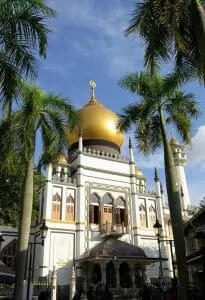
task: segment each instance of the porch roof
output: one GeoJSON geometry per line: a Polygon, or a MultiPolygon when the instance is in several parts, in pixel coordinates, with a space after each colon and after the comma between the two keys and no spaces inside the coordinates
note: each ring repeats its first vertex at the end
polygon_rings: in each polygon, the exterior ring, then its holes
{"type": "Polygon", "coordinates": [[[149,257],[145,254],[144,250],[131,244],[124,242],[113,237],[112,237],[105,239],[101,242],[92,248],[89,253],[88,256],[78,260],[77,261],[103,260],[111,260],[109,259],[118,260],[131,260],[149,264],[162,260],[168,260],[163,258],[161,259],[157,258],[149,257]]]}

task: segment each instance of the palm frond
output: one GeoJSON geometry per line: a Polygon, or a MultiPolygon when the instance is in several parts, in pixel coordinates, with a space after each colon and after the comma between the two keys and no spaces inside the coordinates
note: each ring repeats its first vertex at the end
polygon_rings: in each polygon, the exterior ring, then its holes
{"type": "Polygon", "coordinates": [[[173,122],[178,132],[179,133],[183,140],[186,144],[190,144],[191,140],[190,141],[191,125],[191,121],[186,115],[178,114],[177,113],[172,115],[173,122]]]}
{"type": "Polygon", "coordinates": [[[37,76],[37,70],[38,64],[37,55],[38,51],[40,56],[45,56],[46,54],[48,42],[47,39],[48,35],[51,31],[46,23],[47,23],[50,18],[55,16],[55,12],[47,6],[44,0],[24,0],[13,1],[1,0],[0,21],[0,61],[1,59],[0,68],[0,101],[6,102],[11,100],[16,97],[17,92],[15,83],[19,80],[23,78],[31,80],[37,76]],[[9,85],[9,78],[11,78],[11,81],[9,85]]]}
{"type": "Polygon", "coordinates": [[[188,93],[186,94],[182,91],[177,90],[171,97],[169,97],[168,101],[165,106],[167,112],[172,116],[172,114],[178,113],[184,115],[185,115],[190,118],[194,118],[196,119],[200,115],[200,111],[197,105],[197,103],[193,94],[192,93],[188,93]]]}

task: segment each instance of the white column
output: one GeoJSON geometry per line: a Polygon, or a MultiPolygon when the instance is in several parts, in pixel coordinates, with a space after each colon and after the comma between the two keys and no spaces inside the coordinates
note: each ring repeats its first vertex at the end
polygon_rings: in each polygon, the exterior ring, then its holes
{"type": "Polygon", "coordinates": [[[140,225],[139,214],[139,207],[137,199],[138,199],[137,194],[136,180],[135,167],[134,155],[132,146],[131,139],[129,139],[129,154],[130,174],[130,180],[131,200],[131,205],[132,213],[130,213],[131,224],[132,230],[132,243],[138,245],[139,243],[139,238],[137,234],[137,229],[138,229],[140,225]],[[134,236],[135,234],[135,238],[134,236]]]}
{"type": "Polygon", "coordinates": [[[51,300],[56,300],[57,298],[56,299],[57,293],[57,273],[55,269],[55,267],[53,267],[53,269],[51,281],[51,300]]]}
{"type": "Polygon", "coordinates": [[[52,186],[53,188],[52,179],[52,164],[50,164],[47,166],[46,175],[46,179],[47,181],[44,193],[44,197],[43,214],[43,219],[51,219],[52,201],[52,186]]]}
{"type": "Polygon", "coordinates": [[[76,258],[79,258],[83,256],[81,255],[85,255],[86,248],[87,244],[86,245],[87,239],[86,241],[87,233],[87,219],[88,217],[86,211],[87,208],[86,203],[85,185],[84,182],[84,171],[82,166],[83,164],[83,153],[79,152],[78,153],[78,157],[77,176],[77,180],[76,201],[76,251],[76,258]]]}
{"type": "Polygon", "coordinates": [[[76,291],[76,276],[74,266],[72,269],[71,279],[70,294],[70,299],[73,299],[74,296],[76,291]]]}

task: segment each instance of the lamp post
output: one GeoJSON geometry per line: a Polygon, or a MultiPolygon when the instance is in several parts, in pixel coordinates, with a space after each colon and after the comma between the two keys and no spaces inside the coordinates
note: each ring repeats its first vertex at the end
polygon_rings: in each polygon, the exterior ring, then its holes
{"type": "Polygon", "coordinates": [[[1,251],[3,243],[5,240],[3,237],[1,230],[0,233],[0,251],[1,251]]]}
{"type": "Polygon", "coordinates": [[[32,272],[34,268],[35,258],[35,246],[38,245],[44,246],[44,242],[47,234],[48,228],[45,223],[44,221],[40,228],[39,228],[40,230],[41,242],[29,242],[28,247],[28,251],[30,247],[29,263],[28,268],[28,277],[27,294],[27,300],[31,299],[30,298],[30,286],[31,280],[33,276],[33,273],[31,277],[31,272],[32,272]],[[32,265],[32,261],[33,263],[33,268],[32,265]]]}
{"type": "Polygon", "coordinates": [[[163,272],[162,259],[161,248],[160,243],[160,239],[162,232],[162,225],[160,224],[158,219],[156,219],[156,222],[153,227],[155,229],[157,238],[158,245],[159,255],[160,262],[159,269],[159,280],[163,280],[163,272]]]}

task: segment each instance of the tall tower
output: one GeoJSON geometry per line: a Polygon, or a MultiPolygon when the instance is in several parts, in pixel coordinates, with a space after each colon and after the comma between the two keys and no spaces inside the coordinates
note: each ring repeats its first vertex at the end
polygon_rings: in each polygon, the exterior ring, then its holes
{"type": "Polygon", "coordinates": [[[187,183],[184,167],[187,162],[187,157],[184,151],[184,146],[179,144],[177,140],[176,139],[172,137],[170,141],[170,145],[171,147],[174,160],[176,168],[177,175],[180,191],[183,191],[183,193],[181,193],[181,204],[182,212],[186,213],[185,212],[190,205],[190,201],[187,183]]]}

